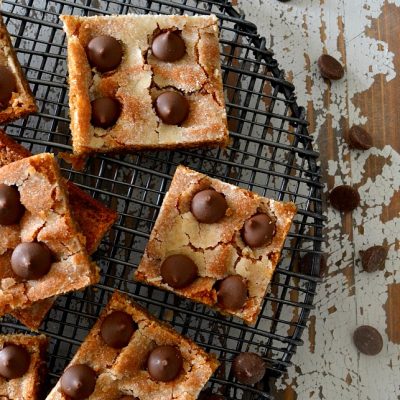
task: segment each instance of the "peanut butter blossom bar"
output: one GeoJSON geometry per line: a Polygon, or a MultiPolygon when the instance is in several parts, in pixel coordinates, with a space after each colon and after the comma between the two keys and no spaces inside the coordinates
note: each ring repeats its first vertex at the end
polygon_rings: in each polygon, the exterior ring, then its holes
{"type": "Polygon", "coordinates": [[[215,16],[141,15],[97,16],[93,17],[61,16],[68,39],[68,61],[70,92],[70,111],[74,153],[78,155],[99,152],[150,149],[182,148],[205,146],[223,146],[227,144],[228,136],[221,72],[218,33],[218,21],[215,16]]]}
{"type": "MultiPolygon", "coordinates": [[[[117,213],[93,198],[71,182],[66,181],[67,192],[72,214],[77,224],[85,239],[85,246],[89,254],[95,252],[101,240],[113,224],[117,217],[117,213]]],[[[12,315],[18,319],[25,325],[34,330],[37,330],[48,312],[53,305],[55,298],[49,298],[37,302],[27,308],[13,311],[12,315]]],[[[2,130],[0,128],[0,167],[33,155],[25,148],[16,142],[2,130]]]]}
{"type": "Polygon", "coordinates": [[[45,153],[17,161],[0,168],[0,316],[20,308],[27,307],[38,301],[74,290],[78,290],[97,282],[99,278],[97,266],[90,259],[85,248],[83,235],[79,232],[71,213],[62,177],[53,155],[45,153]]]}
{"type": "Polygon", "coordinates": [[[135,274],[137,280],[172,291],[179,295],[211,306],[222,313],[239,317],[249,323],[254,323],[259,313],[264,296],[280,257],[282,247],[296,211],[294,203],[284,203],[266,198],[191,170],[179,165],[166,195],[143,257],[135,274]]]}
{"type": "Polygon", "coordinates": [[[37,111],[37,107],[28,83],[23,73],[19,62],[14,51],[9,34],[0,13],[0,124],[7,123],[37,111]]]}
{"type": "Polygon", "coordinates": [[[195,400],[219,364],[213,355],[209,355],[191,341],[181,336],[168,325],[157,320],[140,307],[118,293],[114,293],[109,303],[54,388],[48,396],[47,400],[83,399],[88,398],[92,400],[119,400],[123,399],[158,400],[195,400]]]}
{"type": "Polygon", "coordinates": [[[37,336],[33,336],[18,334],[12,335],[0,335],[0,399],[5,400],[37,400],[41,382],[45,369],[45,354],[48,341],[44,335],[37,336]]]}

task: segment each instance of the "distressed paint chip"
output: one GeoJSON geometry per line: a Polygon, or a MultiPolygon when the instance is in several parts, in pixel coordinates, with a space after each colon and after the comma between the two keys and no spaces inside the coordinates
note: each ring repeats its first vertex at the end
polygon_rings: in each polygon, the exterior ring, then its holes
{"type": "MultiPolygon", "coordinates": [[[[307,107],[310,131],[322,151],[321,164],[329,185],[350,184],[358,186],[364,206],[345,218],[329,207],[326,212],[327,220],[326,239],[329,256],[329,273],[324,283],[319,286],[316,298],[316,310],[312,314],[304,338],[309,344],[299,348],[293,359],[294,365],[301,365],[301,374],[295,366],[289,368],[288,375],[276,382],[277,399],[303,399],[312,400],[340,398],[344,400],[363,399],[400,400],[400,357],[398,347],[400,321],[393,314],[393,298],[400,298],[397,293],[400,277],[398,260],[400,221],[399,206],[400,180],[400,159],[398,146],[394,148],[385,142],[381,136],[376,136],[378,147],[365,152],[350,151],[343,137],[343,131],[355,124],[364,125],[373,111],[364,107],[365,99],[375,95],[374,86],[380,84],[383,97],[386,85],[396,85],[396,67],[398,61],[388,43],[373,37],[374,25],[379,26],[379,17],[400,8],[400,0],[360,0],[338,2],[325,0],[298,0],[288,3],[264,0],[239,0],[238,5],[247,17],[258,26],[260,34],[270,39],[271,47],[280,65],[293,77],[299,104],[307,107]],[[387,327],[388,343],[381,355],[366,360],[360,358],[351,341],[352,332],[358,325],[367,324],[379,327],[386,343],[384,328],[388,320],[392,321],[387,327]],[[390,248],[385,271],[366,275],[359,269],[358,250],[380,243],[386,243],[390,248]],[[324,51],[346,64],[346,77],[332,84],[321,79],[315,62],[324,51]]],[[[388,116],[378,115],[378,125],[387,123],[388,116]]],[[[392,119],[388,124],[392,130],[398,128],[400,124],[392,119]]],[[[371,133],[381,135],[379,128],[371,133]]]]}

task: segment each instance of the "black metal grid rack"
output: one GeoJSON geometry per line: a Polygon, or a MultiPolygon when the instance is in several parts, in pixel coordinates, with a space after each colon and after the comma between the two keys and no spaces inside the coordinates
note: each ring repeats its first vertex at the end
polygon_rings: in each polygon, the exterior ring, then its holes
{"type": "MultiPolygon", "coordinates": [[[[7,127],[7,131],[34,152],[69,150],[68,87],[67,82],[65,38],[58,18],[59,14],[77,14],[81,15],[143,13],[215,13],[220,19],[221,38],[220,43],[227,108],[232,141],[228,149],[145,153],[120,156],[99,156],[91,160],[83,172],[74,171],[66,164],[62,164],[65,175],[94,196],[119,211],[118,221],[103,242],[96,256],[102,271],[101,283],[82,292],[60,297],[40,329],[50,337],[48,388],[53,385],[96,319],[114,288],[127,293],[159,318],[169,321],[178,331],[192,338],[208,351],[215,352],[223,365],[209,383],[211,389],[231,399],[252,399],[271,398],[268,385],[269,378],[278,376],[287,369],[297,346],[302,344],[301,336],[310,311],[318,280],[322,237],[322,214],[320,173],[317,163],[318,153],[312,149],[312,139],[308,134],[304,108],[297,106],[293,85],[284,79],[284,74],[266,46],[266,40],[257,34],[257,28],[236,11],[228,1],[215,0],[3,0],[3,13],[20,59],[39,104],[39,113],[7,127]],[[133,282],[132,276],[140,258],[176,166],[181,163],[223,180],[279,200],[296,202],[299,210],[283,252],[282,260],[274,276],[270,292],[264,301],[262,313],[256,325],[248,327],[235,318],[222,318],[206,307],[179,299],[171,294],[133,282]],[[231,360],[237,352],[249,350],[262,354],[269,365],[267,378],[255,387],[242,385],[235,381],[230,371],[231,360]],[[311,276],[298,272],[297,261],[307,251],[314,255],[311,276]]],[[[9,317],[0,323],[2,333],[25,329],[9,317]]]]}

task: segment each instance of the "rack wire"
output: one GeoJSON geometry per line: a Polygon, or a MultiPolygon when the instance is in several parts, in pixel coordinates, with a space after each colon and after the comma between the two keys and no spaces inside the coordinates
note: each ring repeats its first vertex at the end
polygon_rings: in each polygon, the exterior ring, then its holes
{"type": "MultiPolygon", "coordinates": [[[[142,13],[206,14],[214,13],[219,17],[221,33],[220,45],[227,111],[232,142],[227,149],[143,153],[120,156],[99,156],[92,158],[84,171],[74,171],[66,164],[62,164],[64,175],[120,213],[118,221],[103,241],[95,257],[101,267],[102,275],[100,284],[81,292],[59,297],[41,329],[51,340],[48,356],[49,377],[47,390],[54,384],[86,335],[113,291],[117,289],[128,294],[159,318],[170,322],[179,332],[192,338],[208,351],[214,352],[223,364],[209,383],[209,389],[231,399],[272,399],[268,382],[286,370],[297,347],[302,345],[301,335],[306,325],[318,281],[323,226],[320,173],[317,163],[318,153],[312,148],[312,139],[308,134],[304,108],[297,106],[293,85],[284,79],[284,73],[267,47],[266,39],[258,35],[256,26],[244,18],[228,1],[220,0],[27,0],[21,1],[3,0],[3,13],[20,59],[39,105],[39,113],[7,127],[7,132],[35,153],[49,151],[56,153],[70,150],[66,56],[66,41],[58,17],[61,13],[82,15],[142,13]],[[260,318],[254,326],[247,326],[235,318],[222,318],[207,307],[177,298],[172,294],[134,282],[131,277],[140,259],[177,164],[184,164],[209,175],[282,201],[295,201],[299,210],[283,251],[282,260],[275,273],[269,294],[265,298],[260,318]],[[231,359],[241,351],[257,351],[268,362],[268,372],[265,379],[254,387],[239,384],[231,375],[231,359]],[[298,259],[307,252],[314,255],[311,275],[305,275],[298,270],[298,259]]],[[[0,323],[1,332],[24,331],[24,327],[10,317],[0,323]]]]}

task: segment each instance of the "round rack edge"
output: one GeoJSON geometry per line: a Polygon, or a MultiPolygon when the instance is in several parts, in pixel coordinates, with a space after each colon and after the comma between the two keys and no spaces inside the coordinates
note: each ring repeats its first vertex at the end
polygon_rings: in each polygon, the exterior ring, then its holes
{"type": "MultiPolygon", "coordinates": [[[[19,3],[3,0],[3,15],[19,58],[38,102],[39,113],[7,127],[7,132],[35,153],[69,151],[68,94],[65,37],[57,15],[62,14],[88,15],[137,13],[176,14],[216,14],[220,22],[220,44],[224,87],[231,143],[226,149],[142,153],[120,156],[98,156],[91,159],[83,172],[74,171],[66,163],[61,164],[64,175],[107,205],[119,211],[117,222],[103,241],[95,257],[101,268],[102,278],[99,284],[84,291],[61,296],[49,314],[40,330],[51,338],[48,354],[49,379],[46,383],[49,388],[54,384],[88,332],[114,289],[128,294],[160,319],[170,322],[177,331],[191,338],[208,351],[214,352],[223,364],[208,384],[213,391],[224,393],[228,398],[252,400],[273,398],[269,386],[269,377],[279,377],[290,365],[297,346],[302,345],[301,337],[311,309],[318,281],[323,229],[321,176],[317,163],[318,153],[313,150],[312,139],[308,134],[304,108],[297,106],[293,85],[284,79],[284,73],[267,47],[266,39],[259,36],[255,25],[247,21],[229,2],[222,0],[177,0],[173,1],[149,0],[25,0],[19,3]],[[281,201],[295,201],[298,211],[257,323],[250,327],[233,318],[221,318],[207,307],[180,299],[173,295],[133,281],[132,276],[141,256],[175,169],[180,163],[211,176],[281,201]],[[254,351],[262,354],[268,365],[267,377],[254,388],[242,385],[234,380],[230,371],[232,358],[241,351],[254,351]],[[304,275],[298,268],[298,260],[306,253],[314,254],[311,275],[304,275]]],[[[7,317],[0,324],[1,333],[27,330],[13,319],[7,317]]]]}

